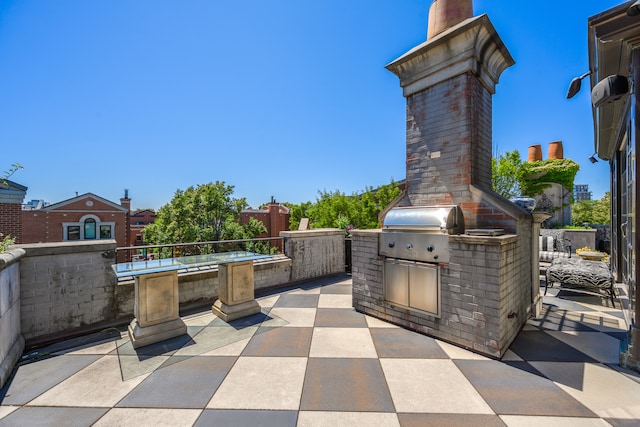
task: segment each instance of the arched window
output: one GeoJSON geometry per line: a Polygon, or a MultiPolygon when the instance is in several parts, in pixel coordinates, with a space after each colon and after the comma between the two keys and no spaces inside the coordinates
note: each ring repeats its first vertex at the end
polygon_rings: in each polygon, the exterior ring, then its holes
{"type": "Polygon", "coordinates": [[[85,220],[84,225],[84,238],[87,239],[95,239],[96,237],[96,223],[95,219],[91,218],[89,218],[85,220]]]}

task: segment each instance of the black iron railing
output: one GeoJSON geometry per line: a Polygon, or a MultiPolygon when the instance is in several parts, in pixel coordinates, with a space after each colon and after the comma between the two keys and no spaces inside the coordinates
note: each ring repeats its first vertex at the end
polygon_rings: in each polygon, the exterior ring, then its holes
{"type": "Polygon", "coordinates": [[[273,238],[262,238],[197,242],[139,246],[121,247],[116,249],[116,256],[117,262],[125,262],[172,258],[193,255],[202,255],[216,253],[238,251],[247,251],[262,254],[268,254],[273,255],[283,253],[283,242],[284,238],[280,237],[273,238]]]}

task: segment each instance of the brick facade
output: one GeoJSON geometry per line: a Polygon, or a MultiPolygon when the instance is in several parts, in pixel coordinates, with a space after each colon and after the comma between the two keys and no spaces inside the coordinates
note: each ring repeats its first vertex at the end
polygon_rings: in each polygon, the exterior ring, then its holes
{"type": "Polygon", "coordinates": [[[21,207],[28,188],[8,180],[2,180],[0,183],[0,233],[4,236],[10,236],[15,239],[16,243],[21,243],[23,240],[23,227],[21,219],[21,207]]]}
{"type": "Polygon", "coordinates": [[[97,227],[95,239],[83,238],[82,233],[77,240],[89,240],[114,239],[119,247],[127,246],[129,239],[128,232],[129,212],[126,208],[90,193],[83,195],[39,209],[22,211],[23,235],[23,243],[43,243],[68,241],[74,239],[64,232],[70,224],[77,224],[82,228],[85,220],[91,218],[95,220],[97,227]],[[111,229],[109,236],[101,236],[99,227],[102,223],[111,229]]]}

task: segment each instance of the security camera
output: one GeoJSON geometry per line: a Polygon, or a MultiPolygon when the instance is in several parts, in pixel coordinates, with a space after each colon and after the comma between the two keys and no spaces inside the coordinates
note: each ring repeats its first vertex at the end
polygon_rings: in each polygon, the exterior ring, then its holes
{"type": "Polygon", "coordinates": [[[629,91],[629,85],[627,77],[618,75],[611,75],[601,81],[592,89],[591,98],[593,106],[596,107],[613,102],[618,100],[629,91]]]}

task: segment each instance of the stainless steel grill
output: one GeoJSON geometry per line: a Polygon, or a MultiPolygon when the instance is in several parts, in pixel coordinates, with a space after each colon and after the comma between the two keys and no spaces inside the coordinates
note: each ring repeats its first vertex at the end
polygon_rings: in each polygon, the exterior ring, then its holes
{"type": "Polygon", "coordinates": [[[385,301],[411,309],[416,309],[439,317],[441,309],[441,288],[439,263],[449,263],[449,235],[464,233],[464,218],[459,207],[454,205],[441,206],[395,208],[389,211],[384,220],[384,224],[379,240],[379,254],[385,257],[383,278],[385,301]]]}
{"type": "Polygon", "coordinates": [[[379,243],[379,254],[388,257],[416,261],[439,263],[449,263],[449,250],[448,235],[464,233],[464,219],[461,209],[455,205],[447,205],[445,206],[434,206],[395,208],[389,211],[384,220],[383,231],[380,236],[379,243]]]}

